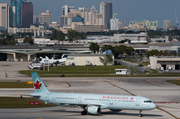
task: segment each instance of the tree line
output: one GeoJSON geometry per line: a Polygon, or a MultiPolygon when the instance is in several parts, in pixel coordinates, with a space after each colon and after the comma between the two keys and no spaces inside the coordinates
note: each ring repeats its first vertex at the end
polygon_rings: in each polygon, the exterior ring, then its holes
{"type": "MultiPolygon", "coordinates": [[[[115,57],[116,58],[120,55],[130,55],[128,56],[132,55],[133,51],[134,53],[134,49],[132,47],[128,47],[123,45],[116,46],[114,47],[111,45],[104,45],[101,49],[101,51],[106,52],[104,51],[111,50],[115,57]]],[[[99,47],[98,43],[91,43],[89,47],[90,50],[94,53],[99,52],[100,51],[100,47],[99,47]]]]}
{"type": "MultiPolygon", "coordinates": [[[[69,38],[67,40],[71,42],[77,39],[86,39],[86,37],[85,33],[81,32],[77,32],[76,30],[70,29],[72,30],[68,30],[67,38],[69,38]]],[[[67,36],[61,31],[59,31],[55,29],[54,28],[51,35],[50,36],[51,41],[52,40],[56,40],[63,41],[65,40],[65,36],[67,36]]]]}
{"type": "Polygon", "coordinates": [[[16,40],[15,42],[15,37],[11,35],[7,34],[8,35],[1,35],[0,38],[0,44],[3,45],[14,45],[18,42],[16,40]]]}
{"type": "Polygon", "coordinates": [[[177,52],[175,51],[166,50],[162,51],[154,50],[150,50],[152,51],[148,51],[144,54],[149,58],[149,56],[168,56],[177,55],[177,52]]]}
{"type": "MultiPolygon", "coordinates": [[[[14,39],[17,39],[12,35],[6,34],[8,35],[0,35],[0,45],[14,45],[18,44],[18,41],[14,39]]],[[[34,44],[33,39],[30,37],[25,37],[23,43],[34,44]]]]}

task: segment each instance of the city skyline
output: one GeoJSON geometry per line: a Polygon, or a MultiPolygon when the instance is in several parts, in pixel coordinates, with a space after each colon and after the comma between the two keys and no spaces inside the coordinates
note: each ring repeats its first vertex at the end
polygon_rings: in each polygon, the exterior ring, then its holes
{"type": "MultiPolygon", "coordinates": [[[[152,21],[157,20],[158,20],[158,27],[162,28],[163,26],[163,21],[169,19],[173,21],[173,25],[176,25],[176,20],[174,10],[176,10],[178,19],[180,22],[180,9],[178,5],[179,5],[180,1],[178,0],[171,0],[173,1],[167,0],[153,0],[149,1],[141,0],[110,0],[105,2],[112,2],[113,9],[113,13],[117,13],[119,21],[126,21],[126,25],[128,25],[130,21],[131,20],[135,20],[148,19],[152,21]]],[[[97,9],[99,13],[100,11],[100,3],[104,1],[97,0],[93,0],[84,2],[84,0],[75,0],[77,1],[71,0],[53,0],[53,2],[49,0],[28,0],[30,3],[31,1],[34,7],[34,15],[38,16],[39,12],[40,14],[42,10],[43,11],[49,10],[50,12],[53,16],[53,21],[59,21],[59,16],[63,15],[62,14],[62,6],[66,5],[73,6],[77,9],[80,7],[84,7],[88,9],[90,9],[94,4],[97,9]]],[[[7,0],[1,0],[1,3],[7,3],[9,4],[9,0],[8,3],[7,0]]]]}

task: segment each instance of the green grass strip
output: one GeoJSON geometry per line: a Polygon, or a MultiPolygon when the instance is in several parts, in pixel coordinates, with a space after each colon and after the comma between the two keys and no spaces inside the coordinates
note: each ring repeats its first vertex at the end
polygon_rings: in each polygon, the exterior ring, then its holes
{"type": "Polygon", "coordinates": [[[0,88],[33,88],[33,84],[28,84],[25,82],[0,82],[0,88]]]}
{"type": "Polygon", "coordinates": [[[0,108],[30,108],[45,107],[50,107],[55,106],[50,104],[44,105],[46,104],[42,101],[36,100],[38,99],[30,98],[22,98],[22,99],[19,97],[0,97],[0,108]],[[29,102],[39,102],[39,105],[29,105],[29,102]]]}
{"type": "Polygon", "coordinates": [[[167,80],[167,82],[172,83],[178,85],[180,85],[180,80],[167,80]]]}
{"type": "MultiPolygon", "coordinates": [[[[60,77],[60,75],[65,74],[66,77],[118,77],[121,75],[115,75],[115,69],[130,69],[132,71],[140,73],[137,69],[133,69],[122,65],[115,65],[111,66],[55,66],[49,67],[49,71],[48,73],[48,68],[47,66],[45,71],[41,70],[35,70],[35,72],[37,72],[39,76],[44,77],[60,77]]],[[[31,76],[31,72],[33,72],[33,70],[24,70],[19,72],[22,74],[25,74],[29,76],[31,76]]]]}

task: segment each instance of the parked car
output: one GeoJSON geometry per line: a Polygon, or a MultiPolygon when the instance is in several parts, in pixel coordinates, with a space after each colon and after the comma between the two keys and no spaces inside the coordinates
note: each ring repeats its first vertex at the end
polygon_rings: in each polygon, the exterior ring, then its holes
{"type": "Polygon", "coordinates": [[[138,65],[139,67],[143,67],[143,65],[141,64],[138,65]]]}

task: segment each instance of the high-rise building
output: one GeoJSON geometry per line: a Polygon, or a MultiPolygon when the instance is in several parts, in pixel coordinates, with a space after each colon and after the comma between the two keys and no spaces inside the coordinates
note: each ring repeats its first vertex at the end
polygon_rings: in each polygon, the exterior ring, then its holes
{"type": "Polygon", "coordinates": [[[66,5],[62,6],[62,15],[68,15],[68,13],[69,13],[71,9],[75,9],[75,6],[71,6],[66,5]]]}
{"type": "Polygon", "coordinates": [[[81,16],[83,18],[85,17],[82,16],[82,12],[75,10],[74,10],[68,13],[68,25],[71,25],[72,21],[73,16],[74,17],[81,16]]]}
{"type": "Polygon", "coordinates": [[[48,25],[52,23],[52,13],[51,15],[49,10],[45,11],[47,12],[41,12],[39,15],[39,16],[38,20],[40,24],[47,24],[48,25]]]}
{"type": "Polygon", "coordinates": [[[164,20],[163,23],[163,30],[168,31],[166,30],[170,30],[169,29],[172,25],[173,24],[171,20],[167,19],[169,20],[164,20]]]}
{"type": "Polygon", "coordinates": [[[63,27],[64,25],[68,25],[68,16],[64,15],[62,16],[60,16],[59,19],[59,23],[60,27],[63,27]]]}
{"type": "Polygon", "coordinates": [[[102,18],[102,14],[98,13],[96,13],[92,12],[88,14],[89,16],[89,25],[103,25],[102,18]]]}
{"type": "Polygon", "coordinates": [[[120,30],[124,29],[125,25],[126,27],[126,22],[124,21],[119,21],[118,24],[118,29],[122,29],[120,30]]]}
{"type": "Polygon", "coordinates": [[[138,21],[140,20],[130,20],[129,28],[137,29],[141,30],[145,30],[147,27],[148,30],[152,30],[156,31],[158,27],[158,21],[143,20],[138,21]]]}
{"type": "Polygon", "coordinates": [[[29,28],[31,24],[32,26],[33,22],[33,7],[32,2],[23,2],[21,6],[21,27],[27,28],[28,27],[29,28]]]}
{"type": "Polygon", "coordinates": [[[158,21],[155,21],[145,20],[145,26],[146,26],[148,30],[152,30],[156,31],[158,28],[158,21]]]}
{"type": "Polygon", "coordinates": [[[16,25],[16,10],[15,6],[10,6],[9,9],[9,27],[15,27],[16,25]]]}
{"type": "Polygon", "coordinates": [[[8,13],[9,9],[9,5],[8,7],[7,3],[0,3],[0,27],[3,27],[8,28],[9,26],[9,21],[8,17],[9,11],[8,13]]]}
{"type": "Polygon", "coordinates": [[[19,26],[21,25],[21,15],[22,17],[21,13],[22,9],[21,11],[21,4],[26,1],[28,0],[10,0],[10,6],[13,7],[14,5],[15,9],[16,13],[15,11],[16,20],[14,21],[16,21],[16,25],[19,26]]]}
{"type": "Polygon", "coordinates": [[[33,24],[37,24],[38,22],[38,17],[34,15],[33,16],[33,24]]]}
{"type": "Polygon", "coordinates": [[[103,22],[103,23],[105,27],[105,29],[110,29],[110,20],[112,17],[112,3],[110,2],[101,2],[100,7],[100,13],[102,14],[103,22]]]}
{"type": "Polygon", "coordinates": [[[114,13],[113,16],[114,17],[110,19],[110,30],[119,30],[118,23],[119,19],[118,21],[118,17],[117,13],[114,13]]]}
{"type": "Polygon", "coordinates": [[[118,19],[114,17],[115,18],[110,19],[110,30],[119,30],[118,26],[118,22],[119,20],[118,19]]]}

